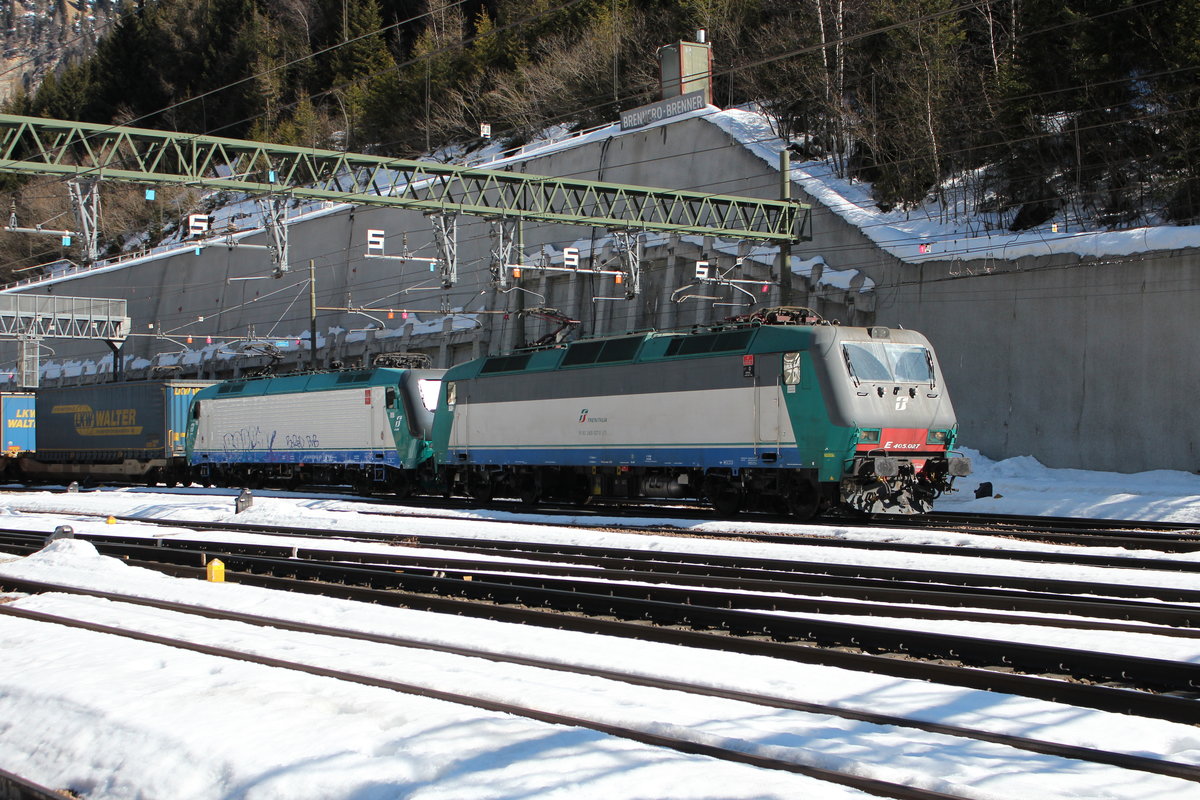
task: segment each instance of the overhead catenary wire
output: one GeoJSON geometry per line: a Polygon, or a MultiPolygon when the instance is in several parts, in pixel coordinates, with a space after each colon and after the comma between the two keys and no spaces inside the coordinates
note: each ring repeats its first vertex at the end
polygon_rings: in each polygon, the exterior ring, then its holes
{"type": "MultiPolygon", "coordinates": [[[[979,4],[968,4],[965,6],[963,6],[963,8],[970,7],[972,7],[979,4]]],[[[740,65],[736,68],[744,68],[744,65],[740,65]]],[[[888,224],[886,223],[879,223],[882,224],[888,224]]],[[[1144,5],[1148,5],[1146,4],[1141,4],[1144,5]]]]}
{"type": "MultiPolygon", "coordinates": [[[[973,8],[979,6],[978,2],[962,4],[949,10],[942,11],[923,17],[911,20],[906,20],[902,23],[897,23],[894,25],[855,34],[837,42],[831,42],[820,45],[812,45],[797,49],[781,54],[774,55],[756,62],[751,62],[754,64],[762,64],[794,56],[799,54],[846,41],[851,41],[862,36],[869,35],[885,30],[895,29],[898,25],[909,25],[916,24],[929,19],[934,19],[956,11],[973,8]]],[[[457,42],[442,49],[433,51],[421,58],[431,58],[448,50],[460,47],[473,41],[479,36],[465,38],[462,42],[457,42]]],[[[369,36],[377,35],[393,28],[399,25],[407,23],[427,15],[418,15],[403,22],[386,26],[376,31],[365,34],[349,42],[350,43],[360,40],[369,36]]],[[[292,64],[327,53],[342,46],[348,43],[342,43],[294,61],[280,67],[272,68],[275,69],[281,69],[292,64]]],[[[506,29],[539,17],[542,15],[532,15],[522,19],[517,20],[504,27],[489,31],[487,35],[494,35],[506,29]]],[[[219,87],[199,97],[205,97],[216,93],[222,91],[230,86],[236,86],[246,81],[268,73],[272,70],[267,70],[255,76],[237,81],[225,87],[219,87]]],[[[410,59],[409,61],[399,65],[386,71],[392,71],[414,63],[420,59],[410,59]]],[[[1145,2],[1133,7],[1136,8],[1152,4],[1162,0],[1148,0],[1145,2]]],[[[748,67],[744,64],[740,64],[729,68],[728,72],[746,68],[748,67]]],[[[178,108],[182,103],[170,106],[167,110],[171,109],[178,108]]],[[[185,102],[201,98],[193,98],[185,102]]],[[[364,76],[368,79],[374,76],[364,76]]],[[[567,3],[568,7],[574,3],[567,3]]],[[[163,113],[161,111],[153,113],[163,113]]],[[[690,187],[694,189],[699,187],[690,187]]]]}
{"type": "MultiPolygon", "coordinates": [[[[953,152],[947,152],[947,155],[953,155],[953,152]]],[[[736,67],[731,67],[734,68],[740,68],[740,66],[736,67]]],[[[880,223],[883,224],[889,224],[887,223],[880,223]]],[[[1144,5],[1148,5],[1146,4],[1141,4],[1144,5]]],[[[753,187],[749,187],[747,188],[751,188],[753,187]]],[[[216,91],[218,90],[213,90],[216,91]]]]}

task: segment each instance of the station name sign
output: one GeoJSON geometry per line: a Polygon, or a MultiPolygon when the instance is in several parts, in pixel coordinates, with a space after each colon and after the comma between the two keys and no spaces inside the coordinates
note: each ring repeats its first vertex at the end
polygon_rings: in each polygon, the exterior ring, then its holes
{"type": "Polygon", "coordinates": [[[621,112],[620,122],[622,130],[629,130],[657,122],[668,118],[704,108],[706,104],[706,91],[702,89],[629,110],[621,112]]]}

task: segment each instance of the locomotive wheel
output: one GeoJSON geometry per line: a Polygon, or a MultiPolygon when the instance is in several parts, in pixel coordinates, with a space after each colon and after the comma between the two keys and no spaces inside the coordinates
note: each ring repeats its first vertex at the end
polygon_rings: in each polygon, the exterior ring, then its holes
{"type": "Polygon", "coordinates": [[[578,506],[582,506],[588,503],[591,499],[591,484],[585,475],[575,475],[571,477],[567,495],[570,502],[578,506]]]}
{"type": "Polygon", "coordinates": [[[806,482],[797,487],[796,491],[790,494],[787,499],[788,508],[791,514],[798,519],[804,521],[810,520],[816,516],[820,510],[821,500],[817,487],[810,483],[806,482]]]}
{"type": "Polygon", "coordinates": [[[519,484],[518,495],[521,502],[526,505],[533,505],[537,503],[541,494],[539,484],[534,476],[530,475],[521,477],[519,484]]]}
{"type": "Polygon", "coordinates": [[[741,511],[744,500],[744,496],[740,489],[729,487],[712,492],[709,497],[710,502],[716,511],[722,515],[731,516],[737,515],[741,511]]]}
{"type": "Polygon", "coordinates": [[[484,476],[479,476],[469,481],[467,489],[468,494],[474,499],[481,502],[488,502],[492,500],[494,495],[494,487],[491,481],[484,476]]]}
{"type": "Polygon", "coordinates": [[[403,499],[409,497],[412,493],[412,483],[401,473],[397,472],[392,475],[390,483],[393,494],[398,499],[403,499]]]}

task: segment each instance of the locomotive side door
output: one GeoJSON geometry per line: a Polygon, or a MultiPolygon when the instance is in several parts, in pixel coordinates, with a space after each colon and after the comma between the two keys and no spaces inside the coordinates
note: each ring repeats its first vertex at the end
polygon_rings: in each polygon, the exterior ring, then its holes
{"type": "Polygon", "coordinates": [[[745,356],[743,360],[744,373],[748,366],[753,373],[755,450],[759,460],[770,463],[779,457],[783,429],[782,374],[780,356],[776,354],[762,356],[745,356]]]}

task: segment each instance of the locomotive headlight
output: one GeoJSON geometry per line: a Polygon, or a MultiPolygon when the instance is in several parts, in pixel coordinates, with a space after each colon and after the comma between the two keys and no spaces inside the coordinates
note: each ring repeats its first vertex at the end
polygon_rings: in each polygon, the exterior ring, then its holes
{"type": "Polygon", "coordinates": [[[876,444],[880,442],[881,436],[881,429],[864,429],[859,431],[858,436],[859,443],[872,444],[876,444]]]}
{"type": "Polygon", "coordinates": [[[948,442],[950,434],[949,430],[929,430],[926,443],[930,445],[944,445],[948,442]]]}

